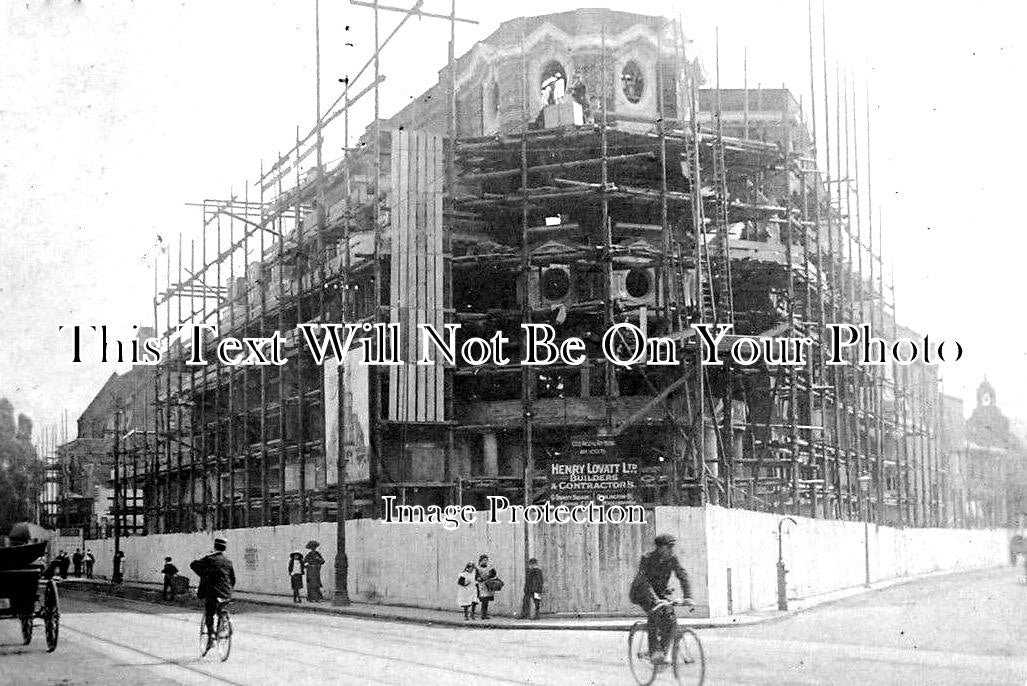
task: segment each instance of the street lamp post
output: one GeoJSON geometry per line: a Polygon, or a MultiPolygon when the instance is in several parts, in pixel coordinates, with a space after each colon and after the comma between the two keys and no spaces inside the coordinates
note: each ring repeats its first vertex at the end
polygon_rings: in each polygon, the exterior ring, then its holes
{"type": "Polygon", "coordinates": [[[114,544],[115,556],[120,552],[120,489],[119,456],[120,442],[121,420],[122,411],[118,409],[115,413],[115,424],[113,446],[113,453],[114,499],[112,511],[114,526],[114,544]]]}
{"type": "Polygon", "coordinates": [[[865,586],[869,588],[871,583],[870,553],[869,536],[869,496],[871,476],[867,474],[858,477],[859,487],[862,494],[862,500],[864,504],[864,511],[860,513],[864,524],[864,542],[865,564],[865,586]]]}
{"type": "Polygon", "coordinates": [[[786,521],[790,521],[793,525],[797,525],[796,519],[789,517],[784,517],[779,520],[778,527],[778,532],[779,554],[777,564],[777,571],[778,609],[782,611],[787,611],[788,607],[786,589],[786,578],[787,570],[783,561],[783,526],[786,521]]]}

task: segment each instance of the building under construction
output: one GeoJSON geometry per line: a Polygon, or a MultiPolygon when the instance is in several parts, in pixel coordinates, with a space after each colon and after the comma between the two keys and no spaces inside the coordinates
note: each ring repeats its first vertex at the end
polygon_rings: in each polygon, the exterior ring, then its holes
{"type": "Polygon", "coordinates": [[[377,115],[380,73],[347,82],[345,94],[294,147],[228,200],[203,202],[201,231],[155,269],[154,320],[165,356],[155,375],[156,425],[143,434],[129,478],[143,495],[148,533],[293,523],[379,515],[383,495],[410,504],[483,504],[488,494],[537,503],[551,497],[550,465],[568,459],[576,440],[596,441],[638,470],[629,497],[643,504],[715,504],[820,517],[864,519],[901,525],[944,525],[954,521],[948,458],[939,448],[940,404],[936,370],[927,365],[827,366],[826,331],[829,323],[867,323],[885,340],[912,334],[895,320],[894,290],[883,272],[880,221],[872,222],[869,171],[869,127],[848,84],[814,89],[805,106],[787,89],[720,89],[718,69],[701,66],[676,20],[608,10],[582,10],[509,21],[441,71],[438,83],[389,120],[377,115]],[[521,323],[545,323],[586,343],[587,362],[579,366],[416,365],[417,324],[460,324],[457,341],[507,332],[511,360],[521,360],[521,323]],[[361,366],[354,356],[317,365],[298,326],[340,322],[396,324],[405,365],[361,366]],[[701,365],[695,323],[734,325],[725,345],[740,336],[809,337],[815,341],[805,365],[701,365]],[[186,365],[191,343],[177,328],[192,323],[216,324],[221,337],[284,335],[287,363],[279,366],[186,365]],[[613,365],[599,347],[603,333],[622,321],[674,341],[679,365],[613,365]],[[377,116],[354,147],[348,140],[350,105],[373,95],[377,116]],[[325,127],[346,127],[346,156],[330,165],[320,158],[325,127]]]}

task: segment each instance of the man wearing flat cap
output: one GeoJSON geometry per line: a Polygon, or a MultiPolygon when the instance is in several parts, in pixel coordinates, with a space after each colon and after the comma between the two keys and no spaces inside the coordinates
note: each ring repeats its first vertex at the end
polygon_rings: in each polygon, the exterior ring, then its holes
{"type": "Polygon", "coordinates": [[[666,652],[676,623],[672,604],[664,605],[654,611],[655,606],[670,596],[669,581],[672,573],[678,578],[685,605],[692,605],[688,577],[674,552],[675,537],[667,534],[660,534],[654,540],[655,550],[641,557],[639,569],[630,589],[630,600],[641,607],[649,616],[648,633],[650,656],[655,664],[665,660],[666,652]]]}
{"type": "Polygon", "coordinates": [[[191,563],[190,568],[199,578],[197,597],[203,599],[205,604],[204,613],[208,636],[207,651],[212,647],[215,635],[214,628],[214,618],[217,613],[219,605],[229,600],[236,581],[232,562],[223,554],[227,547],[227,541],[222,538],[215,538],[213,552],[191,563]]]}

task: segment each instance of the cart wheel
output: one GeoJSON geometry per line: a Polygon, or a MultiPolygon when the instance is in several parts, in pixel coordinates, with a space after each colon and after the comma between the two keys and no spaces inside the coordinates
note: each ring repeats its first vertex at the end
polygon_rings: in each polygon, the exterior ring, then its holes
{"type": "Polygon", "coordinates": [[[30,615],[20,617],[23,642],[24,645],[29,645],[32,639],[33,625],[33,617],[30,615]]]}
{"type": "Polygon", "coordinates": [[[50,579],[47,583],[44,595],[44,601],[43,614],[47,645],[48,652],[53,652],[57,647],[59,632],[59,625],[60,617],[58,593],[56,583],[50,579]]]}

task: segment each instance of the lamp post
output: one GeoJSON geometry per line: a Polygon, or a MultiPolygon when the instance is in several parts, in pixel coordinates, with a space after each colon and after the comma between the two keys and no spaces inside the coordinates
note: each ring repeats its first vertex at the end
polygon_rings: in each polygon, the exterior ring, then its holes
{"type": "Polygon", "coordinates": [[[860,513],[864,523],[864,541],[865,563],[865,586],[869,588],[871,581],[870,558],[869,533],[869,496],[871,477],[868,473],[858,477],[859,486],[862,496],[864,511],[860,513]]]}
{"type": "Polygon", "coordinates": [[[778,609],[786,612],[788,608],[786,590],[786,578],[787,570],[783,561],[783,526],[786,521],[790,521],[793,525],[797,525],[796,520],[789,516],[780,519],[778,525],[778,532],[779,554],[777,563],[778,601],[778,609]]]}
{"type": "Polygon", "coordinates": [[[120,552],[120,490],[119,455],[121,423],[122,410],[118,409],[115,413],[115,422],[113,444],[113,464],[114,499],[112,511],[114,526],[114,544],[115,556],[120,552]]]}

